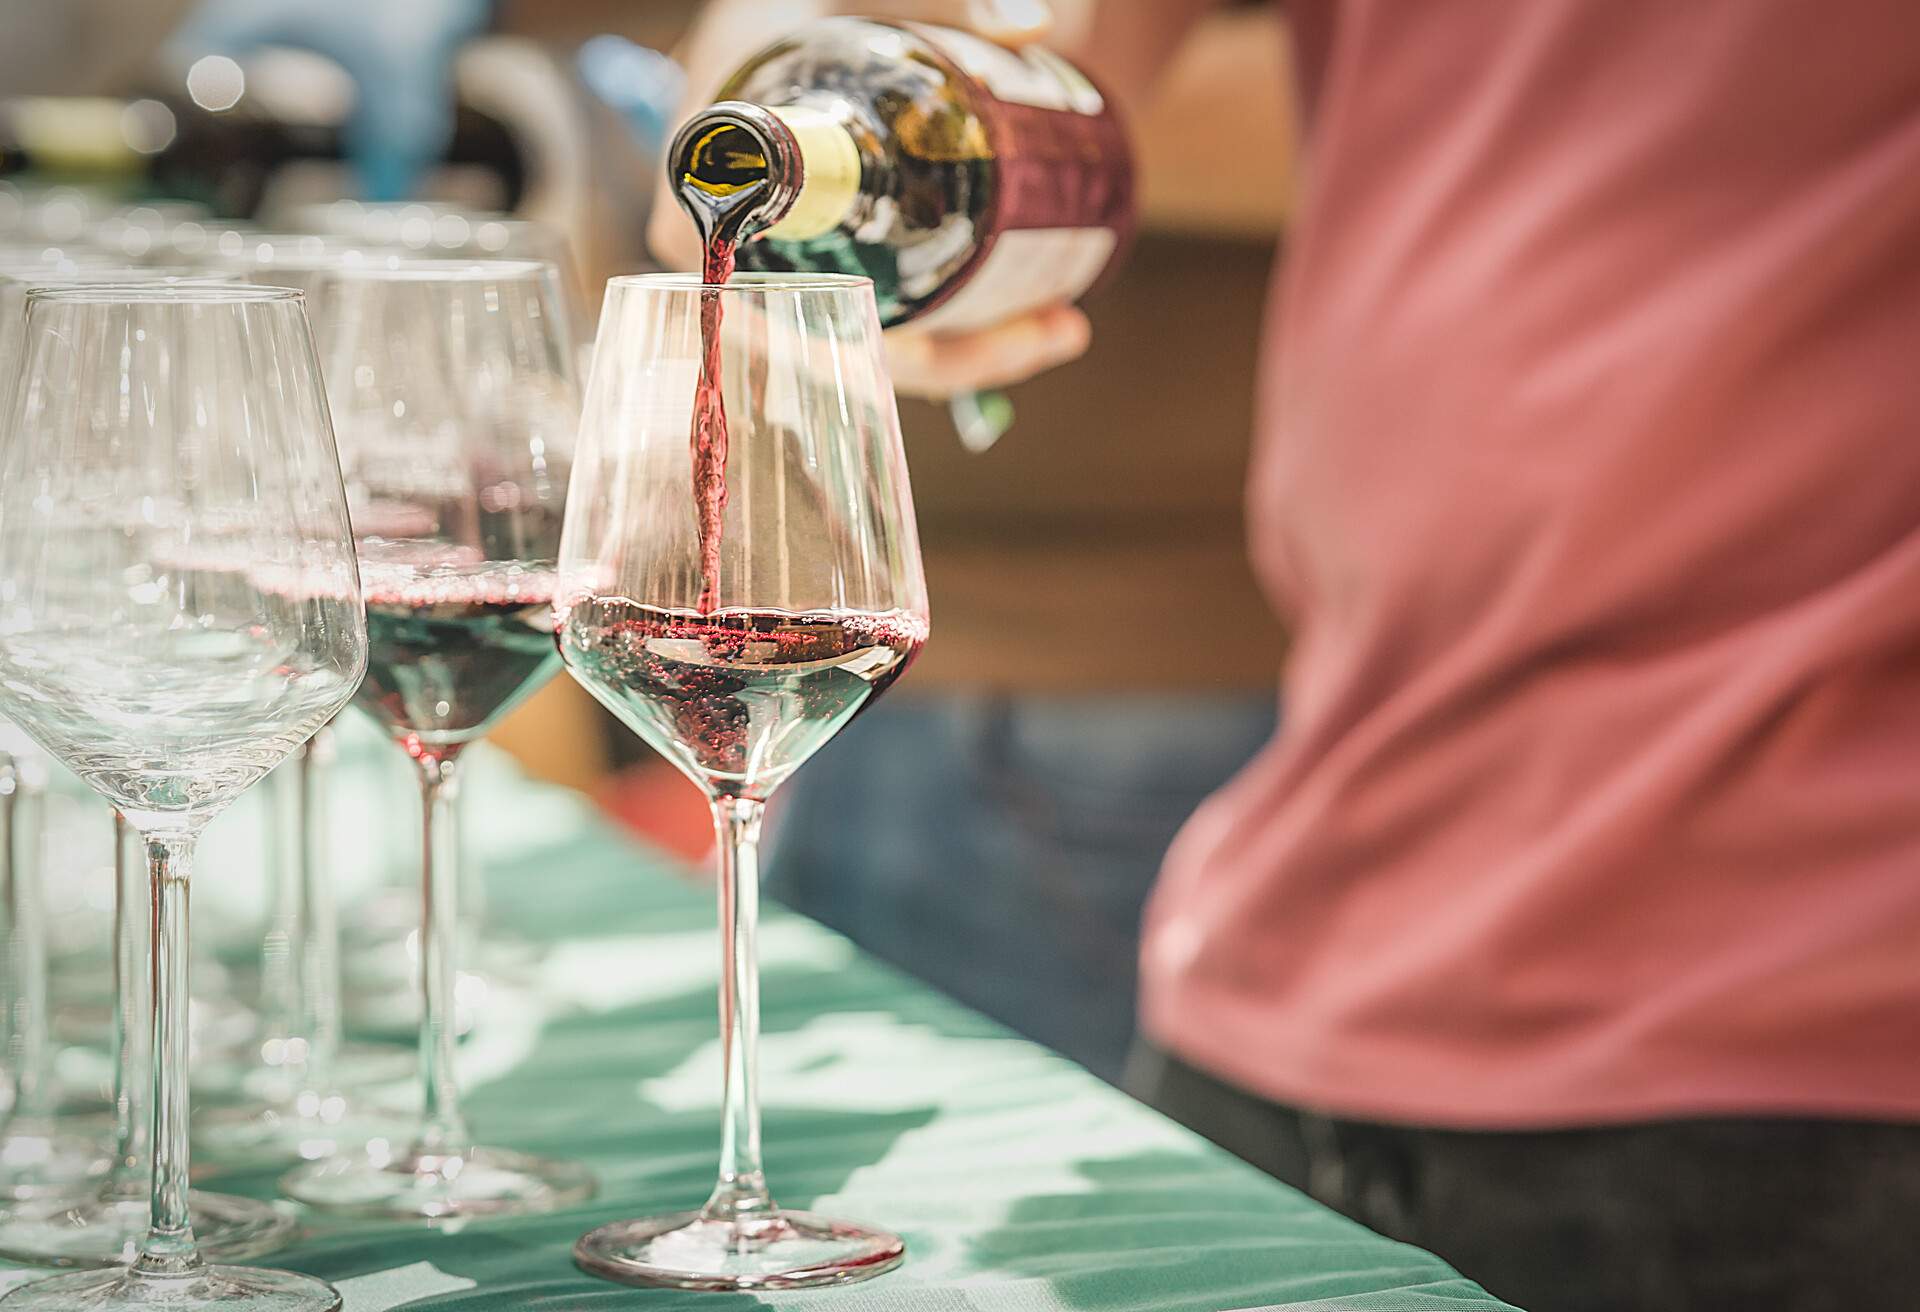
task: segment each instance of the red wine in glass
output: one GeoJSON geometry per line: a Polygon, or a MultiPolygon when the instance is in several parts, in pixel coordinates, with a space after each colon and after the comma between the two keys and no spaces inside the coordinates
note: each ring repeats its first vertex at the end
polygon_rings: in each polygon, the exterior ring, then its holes
{"type": "Polygon", "coordinates": [[[372,564],[363,571],[369,631],[369,668],[356,700],[405,738],[410,750],[444,748],[469,740],[518,699],[547,680],[558,660],[552,636],[553,571],[516,564],[493,563],[446,573],[372,564]]]}
{"type": "Polygon", "coordinates": [[[717,795],[763,798],[902,674],[927,638],[926,620],[902,611],[876,613],[832,610],[800,612],[729,608],[708,615],[672,611],[601,595],[572,603],[558,636],[568,660],[590,688],[649,744],[707,782],[717,795]]]}

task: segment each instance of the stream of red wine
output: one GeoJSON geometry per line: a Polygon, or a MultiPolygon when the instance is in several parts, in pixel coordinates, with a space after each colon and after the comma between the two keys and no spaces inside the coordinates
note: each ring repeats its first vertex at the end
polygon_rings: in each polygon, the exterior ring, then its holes
{"type": "Polygon", "coordinates": [[[727,499],[726,474],[729,438],[722,384],[721,344],[722,296],[715,288],[728,281],[734,270],[738,240],[721,231],[708,237],[704,253],[700,315],[702,357],[694,401],[691,438],[692,476],[701,564],[701,588],[697,608],[700,613],[710,613],[718,607],[718,580],[723,519],[727,499]]]}
{"type": "Polygon", "coordinates": [[[405,566],[362,562],[369,648],[367,673],[355,698],[417,755],[416,746],[444,754],[482,733],[505,708],[545,681],[557,663],[553,634],[554,575],[551,569],[496,563],[445,574],[405,566]]]}

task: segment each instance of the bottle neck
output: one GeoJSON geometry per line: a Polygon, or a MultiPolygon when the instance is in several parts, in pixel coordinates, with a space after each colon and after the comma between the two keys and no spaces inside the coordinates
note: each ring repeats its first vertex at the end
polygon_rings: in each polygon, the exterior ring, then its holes
{"type": "Polygon", "coordinates": [[[682,126],[668,152],[670,175],[677,198],[709,241],[717,236],[732,240],[763,234],[784,240],[801,240],[829,232],[844,220],[859,194],[862,164],[859,149],[847,128],[831,113],[805,106],[767,107],[725,100],[697,113],[682,126]]]}

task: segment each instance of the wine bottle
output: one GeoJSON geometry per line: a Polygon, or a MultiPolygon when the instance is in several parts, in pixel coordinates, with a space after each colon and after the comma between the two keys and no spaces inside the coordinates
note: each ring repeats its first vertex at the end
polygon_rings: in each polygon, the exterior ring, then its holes
{"type": "Polygon", "coordinates": [[[947,331],[974,329],[1053,302],[1076,300],[1115,262],[1134,224],[1133,166],[1126,134],[1111,102],[1071,62],[1043,49],[1010,50],[964,32],[919,24],[845,18],[812,23],[753,56],[723,85],[719,102],[693,115],[680,129],[666,155],[673,188],[709,246],[737,244],[737,266],[747,270],[844,272],[870,276],[885,326],[912,320],[947,331]]]}

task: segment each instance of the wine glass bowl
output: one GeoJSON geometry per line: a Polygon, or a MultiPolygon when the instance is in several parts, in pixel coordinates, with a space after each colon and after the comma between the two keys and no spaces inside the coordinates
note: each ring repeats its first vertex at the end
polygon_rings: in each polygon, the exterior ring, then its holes
{"type": "Polygon", "coordinates": [[[214,815],[298,747],[348,701],[366,669],[366,627],[347,506],[308,322],[297,290],[213,283],[36,289],[28,293],[22,364],[0,427],[0,709],[137,829],[153,896],[153,1147],[146,1236],[128,1267],[53,1277],[16,1288],[3,1301],[13,1309],[254,1307],[275,1312],[330,1312],[340,1297],[325,1283],[293,1273],[206,1264],[197,1248],[188,1196],[188,886],[197,835],[214,815]]]}
{"type": "Polygon", "coordinates": [[[365,668],[355,559],[304,534],[331,502],[339,515],[338,470],[316,453],[266,474],[260,453],[321,445],[296,427],[325,421],[300,295],[281,289],[201,284],[39,288],[28,292],[30,339],[26,344],[8,470],[37,478],[31,497],[9,478],[0,546],[16,586],[14,610],[0,623],[0,672],[11,718],[135,822],[193,829],[261,777],[349,698],[365,668]],[[247,375],[258,359],[302,361],[258,382],[247,375]],[[102,406],[101,383],[146,404],[102,406]]]}
{"type": "Polygon", "coordinates": [[[321,296],[336,318],[335,397],[375,647],[361,703],[416,749],[449,755],[484,734],[508,709],[558,670],[550,631],[553,575],[579,403],[557,272],[533,261],[410,260],[384,269],[336,270],[321,296]]]}
{"type": "Polygon", "coordinates": [[[716,795],[763,800],[867,702],[890,687],[926,640],[927,623],[911,611],[736,609],[698,615],[597,595],[573,602],[562,630],[565,659],[618,717],[683,771],[716,795]]]}
{"type": "Polygon", "coordinates": [[[718,1290],[784,1289],[859,1281],[897,1266],[905,1246],[889,1231],[777,1207],[764,1180],[755,1071],[759,1013],[755,949],[758,835],[764,801],[791,773],[903,673],[928,636],[927,600],[896,407],[884,366],[871,283],[835,275],[742,275],[720,284],[677,275],[645,275],[610,282],[587,395],[563,542],[555,613],[560,650],[571,674],[613,713],[704,790],[712,804],[718,838],[724,1115],[719,1181],[702,1209],[605,1225],[578,1240],[574,1258],[585,1270],[627,1283],[718,1290]]]}
{"type": "MultiPolygon", "coordinates": [[[[274,417],[237,386],[249,351],[288,356],[301,350],[288,317],[245,313],[252,305],[299,304],[298,296],[273,289],[223,287],[216,302],[203,287],[124,287],[31,291],[43,328],[25,363],[19,412],[28,442],[41,432],[65,446],[38,468],[46,484],[31,502],[10,494],[0,544],[30,592],[31,623],[0,623],[0,667],[12,718],[138,825],[193,828],[264,775],[348,699],[364,668],[363,644],[348,663],[330,640],[362,631],[353,558],[312,551],[280,530],[311,513],[303,497],[333,471],[295,467],[284,471],[277,501],[205,505],[205,487],[233,487],[258,475],[256,446],[294,446],[293,433],[257,434],[274,417]],[[150,408],[126,407],[113,425],[101,425],[93,383],[114,331],[180,343],[174,350],[133,351],[118,380],[133,394],[154,398],[150,408]],[[178,384],[202,338],[221,359],[198,381],[178,384]],[[67,319],[96,336],[69,350],[52,347],[67,319]],[[145,478],[155,490],[129,502],[122,489],[129,478],[145,478]],[[130,308],[112,327],[96,326],[119,304],[130,308]],[[120,462],[110,475],[96,464],[102,455],[120,462]],[[162,439],[184,431],[200,439],[191,444],[162,439]]],[[[320,395],[276,397],[289,409],[324,415],[320,395]]]]}

